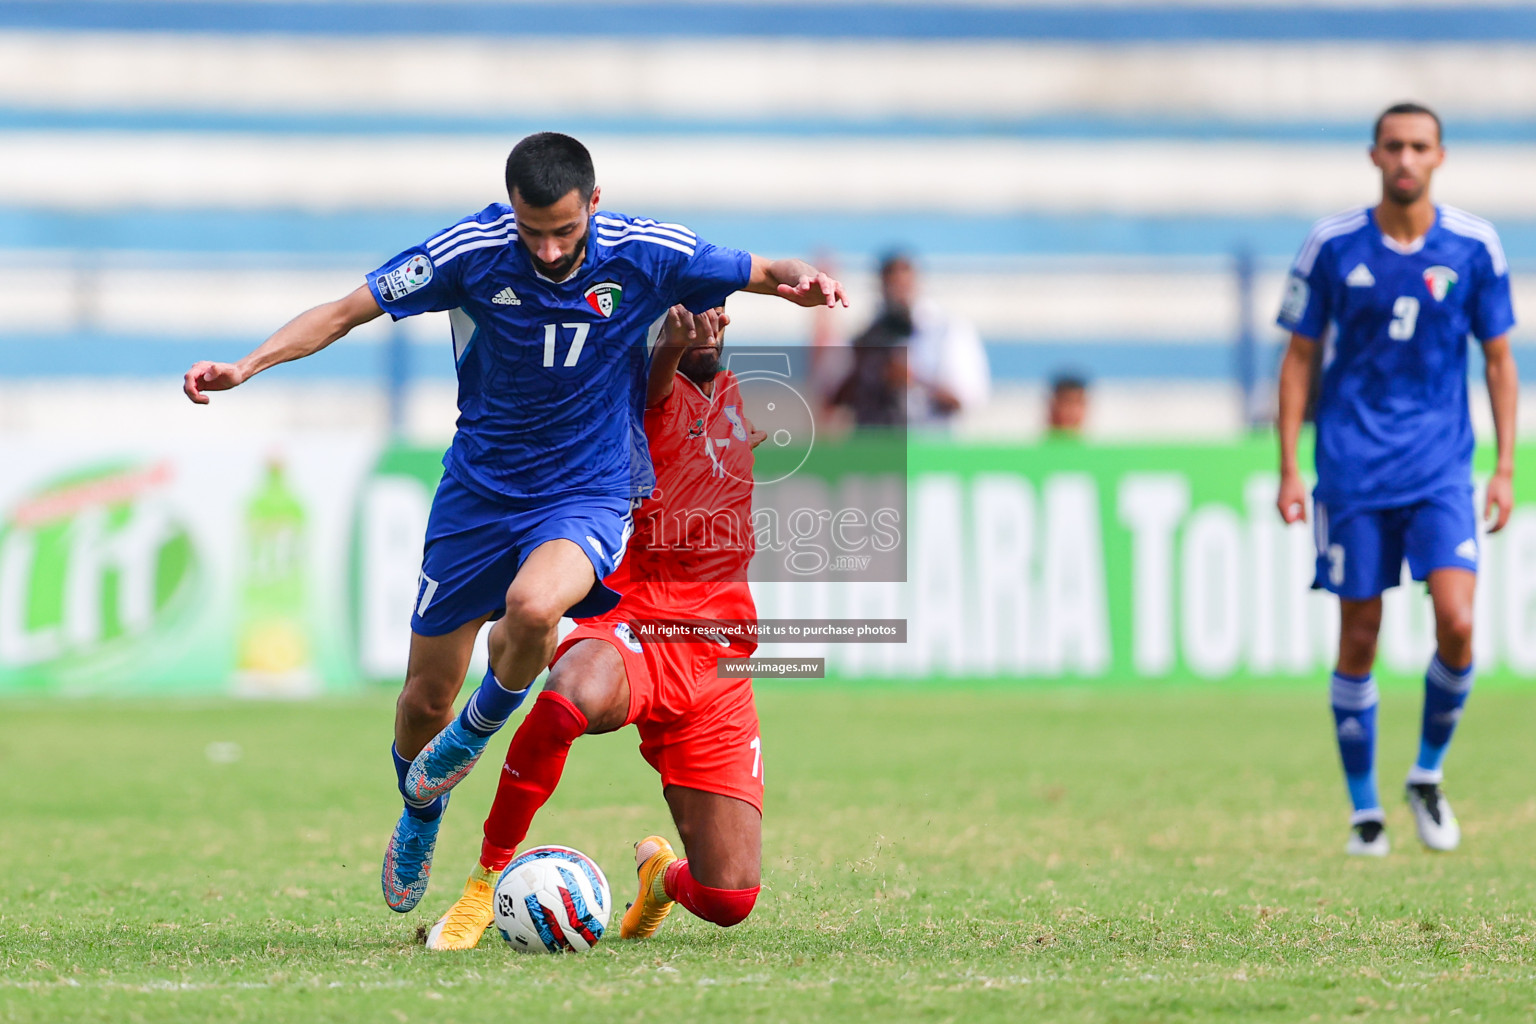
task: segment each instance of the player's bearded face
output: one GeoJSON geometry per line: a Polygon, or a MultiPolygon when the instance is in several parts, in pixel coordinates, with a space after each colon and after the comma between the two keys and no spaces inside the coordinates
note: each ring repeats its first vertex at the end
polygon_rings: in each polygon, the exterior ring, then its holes
{"type": "Polygon", "coordinates": [[[698,384],[703,384],[714,379],[721,369],[720,354],[723,339],[718,336],[710,342],[692,346],[687,349],[678,364],[679,371],[688,379],[698,384]]]}
{"type": "Polygon", "coordinates": [[[534,207],[523,201],[521,195],[515,192],[511,197],[517,224],[519,238],[525,247],[536,270],[545,277],[558,281],[568,277],[584,256],[589,234],[589,215],[596,209],[598,193],[595,189],[590,199],[584,199],[574,190],[548,207],[534,207]]]}
{"type": "Polygon", "coordinates": [[[546,263],[535,254],[531,254],[533,264],[542,275],[556,281],[564,280],[583,257],[587,242],[588,230],[584,227],[581,231],[580,238],[576,240],[573,250],[555,261],[546,263]]]}

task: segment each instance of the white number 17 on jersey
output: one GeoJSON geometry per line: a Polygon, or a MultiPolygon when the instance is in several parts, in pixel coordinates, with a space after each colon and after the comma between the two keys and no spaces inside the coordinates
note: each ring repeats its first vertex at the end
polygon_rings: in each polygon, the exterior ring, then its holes
{"type": "Polygon", "coordinates": [[[586,323],[566,324],[545,324],[544,332],[543,367],[555,367],[557,329],[562,328],[574,331],[574,337],[563,361],[563,367],[572,367],[576,365],[590,330],[590,324],[586,323]]]}

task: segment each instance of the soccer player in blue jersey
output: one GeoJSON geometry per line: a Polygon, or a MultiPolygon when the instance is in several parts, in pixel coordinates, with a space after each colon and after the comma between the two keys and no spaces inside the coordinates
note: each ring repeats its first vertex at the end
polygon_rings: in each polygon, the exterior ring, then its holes
{"type": "Polygon", "coordinates": [[[1473,682],[1473,602],[1479,552],[1471,473],[1473,438],[1468,410],[1468,336],[1481,342],[1497,440],[1497,461],[1482,510],[1491,532],[1504,527],[1511,510],[1517,372],[1506,335],[1514,324],[1507,261],[1489,222],[1430,200],[1430,179],[1444,159],[1439,118],[1421,105],[1401,104],[1387,109],[1376,122],[1371,158],[1382,174],[1382,197],[1375,207],[1350,210],[1315,223],[1291,270],[1278,323],[1292,333],[1280,375],[1281,480],[1277,505],[1287,524],[1306,520],[1306,488],[1297,463],[1297,441],[1310,389],[1314,354],[1323,346],[1315,414],[1317,479],[1313,510],[1317,547],[1316,586],[1338,594],[1341,624],[1337,665],[1330,688],[1337,738],[1353,812],[1347,853],[1381,856],[1390,852],[1374,769],[1377,692],[1372,676],[1384,591],[1398,584],[1405,556],[1414,580],[1427,582],[1434,609],[1437,647],[1426,672],[1419,755],[1406,778],[1406,796],[1421,840],[1430,850],[1452,850],[1459,844],[1460,828],[1441,790],[1443,759],[1473,682]]]}
{"type": "Polygon", "coordinates": [[[413,613],[407,678],[398,702],[392,756],[405,806],[387,847],[381,879],[386,903],[397,912],[411,911],[425,893],[441,814],[451,789],[468,771],[553,656],[560,617],[600,615],[619,599],[600,582],[616,568],[629,538],[631,505],[655,486],[643,424],[648,365],[647,334],[676,303],[703,313],[739,289],[777,295],[804,306],[847,304],[841,284],[801,260],[770,260],[705,242],[683,226],[601,211],[591,157],[577,139],[541,132],[518,142],[505,164],[509,204],[495,203],[387,261],[350,295],[300,314],[238,363],[198,362],[185,374],[184,391],[197,404],[273,365],[313,354],[384,312],[397,319],[429,311],[448,311],[458,376],[460,416],[428,522],[423,565],[413,613]],[[458,717],[452,713],[480,627],[492,619],[487,674],[458,717]]]}

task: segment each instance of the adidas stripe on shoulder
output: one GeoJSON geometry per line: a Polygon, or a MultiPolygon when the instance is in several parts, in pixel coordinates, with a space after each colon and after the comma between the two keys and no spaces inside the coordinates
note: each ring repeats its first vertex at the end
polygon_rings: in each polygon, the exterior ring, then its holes
{"type": "Polygon", "coordinates": [[[623,218],[599,213],[594,218],[600,230],[622,230],[631,228],[648,230],[673,237],[680,241],[691,244],[697,241],[696,234],[681,224],[662,222],[646,218],[623,218]]]}
{"type": "Polygon", "coordinates": [[[635,234],[617,238],[601,237],[597,239],[598,244],[611,248],[634,242],[645,242],[674,250],[691,257],[695,252],[693,247],[685,245],[663,238],[640,234],[635,234]]]}
{"type": "Polygon", "coordinates": [[[433,257],[434,265],[440,267],[463,253],[478,249],[507,246],[512,236],[511,232],[485,238],[474,238],[464,242],[438,256],[433,257]]]}
{"type": "Polygon", "coordinates": [[[1487,220],[1450,206],[1440,206],[1440,224],[1453,233],[1480,241],[1488,252],[1496,275],[1503,276],[1508,273],[1508,263],[1501,242],[1493,225],[1487,220]]]}
{"type": "Polygon", "coordinates": [[[505,231],[515,224],[514,215],[510,212],[490,221],[482,221],[472,218],[462,221],[428,240],[424,247],[434,254],[452,247],[457,242],[471,235],[482,235],[497,231],[505,231]]]}
{"type": "Polygon", "coordinates": [[[639,218],[627,219],[599,214],[595,218],[595,239],[598,244],[611,247],[634,242],[644,242],[669,248],[691,256],[696,252],[697,236],[687,228],[680,225],[639,218]]]}
{"type": "Polygon", "coordinates": [[[1293,265],[1293,270],[1304,277],[1309,276],[1323,245],[1331,239],[1354,232],[1364,226],[1367,221],[1367,208],[1355,208],[1320,220],[1314,223],[1293,265]]]}
{"type": "Polygon", "coordinates": [[[510,211],[488,221],[482,221],[475,218],[464,220],[427,241],[424,246],[435,265],[440,266],[465,252],[480,248],[507,244],[515,230],[515,217],[510,211]]]}

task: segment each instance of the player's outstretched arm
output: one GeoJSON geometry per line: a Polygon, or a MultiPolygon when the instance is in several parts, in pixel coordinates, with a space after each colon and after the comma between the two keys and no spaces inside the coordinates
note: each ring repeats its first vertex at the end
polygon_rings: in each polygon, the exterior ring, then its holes
{"type": "Polygon", "coordinates": [[[360,325],[378,317],[382,312],[368,287],[364,285],[343,298],[313,308],[295,317],[244,358],[235,363],[201,361],[194,364],[184,376],[184,392],[193,403],[209,404],[208,392],[227,390],[237,386],[254,375],[272,366],[304,357],[319,351],[360,325]]]}
{"type": "Polygon", "coordinates": [[[651,408],[660,404],[672,393],[678,366],[686,350],[692,345],[708,341],[729,324],[730,318],[720,306],[695,315],[679,304],[669,310],[653,353],[648,380],[646,407],[651,408]]]}
{"type": "Polygon", "coordinates": [[[1497,456],[1495,472],[1488,482],[1483,513],[1490,533],[1499,531],[1507,524],[1513,507],[1514,444],[1518,395],[1518,370],[1506,335],[1500,335],[1484,343],[1485,375],[1496,434],[1497,456]]]}
{"type": "Polygon", "coordinates": [[[795,259],[768,260],[753,254],[749,281],[745,290],[762,294],[776,294],[801,306],[810,307],[824,306],[830,308],[840,304],[846,308],[849,304],[846,293],[841,283],[803,260],[795,259]]]}
{"type": "Polygon", "coordinates": [[[1280,483],[1276,506],[1286,524],[1306,521],[1306,486],[1298,465],[1297,450],[1300,432],[1310,388],[1316,341],[1293,332],[1280,371],[1278,402],[1278,430],[1280,438],[1280,483]]]}

